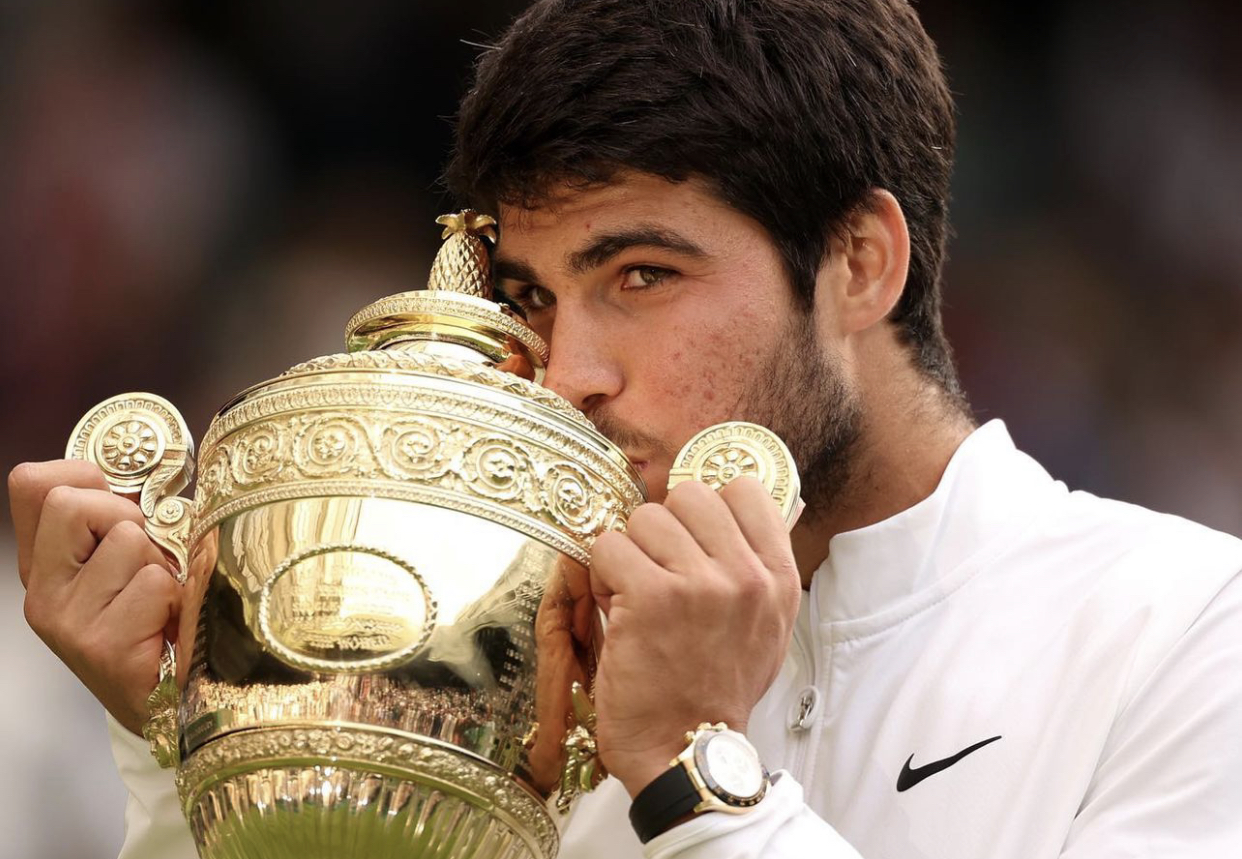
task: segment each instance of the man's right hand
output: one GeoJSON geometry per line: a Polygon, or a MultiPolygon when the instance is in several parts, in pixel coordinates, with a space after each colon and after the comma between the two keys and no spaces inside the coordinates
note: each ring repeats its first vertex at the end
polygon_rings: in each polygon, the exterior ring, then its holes
{"type": "Polygon", "coordinates": [[[89,463],[71,460],[19,464],[10,474],[8,485],[18,551],[19,574],[27,592],[23,610],[30,626],[122,725],[137,734],[148,717],[146,699],[156,684],[164,639],[173,637],[182,593],[170,571],[171,563],[145,533],[143,516],[136,503],[111,493],[99,468],[89,463]]]}

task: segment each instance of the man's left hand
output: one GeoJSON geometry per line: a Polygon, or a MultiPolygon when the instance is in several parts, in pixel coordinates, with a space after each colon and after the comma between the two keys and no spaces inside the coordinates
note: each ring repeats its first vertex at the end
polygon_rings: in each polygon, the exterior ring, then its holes
{"type": "Polygon", "coordinates": [[[608,771],[623,782],[632,797],[653,780],[686,745],[685,734],[703,722],[725,722],[731,728],[744,733],[751,710],[775,678],[786,653],[799,607],[801,586],[786,527],[776,504],[757,480],[740,477],[717,493],[697,480],[677,485],[662,504],[646,503],[631,515],[626,532],[603,533],[594,543],[591,568],[591,587],[609,619],[596,680],[597,734],[601,758],[608,771]]]}

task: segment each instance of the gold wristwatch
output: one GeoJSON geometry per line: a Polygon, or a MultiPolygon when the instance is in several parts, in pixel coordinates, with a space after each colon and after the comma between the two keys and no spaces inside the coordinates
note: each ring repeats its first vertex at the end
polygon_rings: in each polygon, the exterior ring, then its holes
{"type": "Polygon", "coordinates": [[[641,841],[646,843],[688,815],[714,811],[736,814],[745,812],[762,801],[769,785],[768,773],[754,748],[743,734],[728,729],[724,723],[702,723],[695,731],[686,733],[687,747],[670,762],[670,768],[654,780],[635,797],[630,810],[630,820],[641,841]]]}

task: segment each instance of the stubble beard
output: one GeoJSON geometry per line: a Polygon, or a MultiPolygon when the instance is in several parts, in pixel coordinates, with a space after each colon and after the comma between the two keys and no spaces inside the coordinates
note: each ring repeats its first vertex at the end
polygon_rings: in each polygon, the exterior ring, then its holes
{"type": "Polygon", "coordinates": [[[804,522],[823,517],[841,498],[854,474],[853,459],[862,435],[862,413],[857,398],[850,389],[834,359],[818,343],[811,314],[795,310],[785,334],[778,339],[771,359],[761,366],[760,373],[740,402],[738,412],[742,419],[768,427],[785,441],[799,468],[802,498],[806,505],[804,522]]]}
{"type": "MultiPolygon", "coordinates": [[[[785,332],[777,340],[769,359],[759,364],[759,370],[731,411],[733,419],[753,422],[771,429],[786,443],[798,466],[802,498],[806,505],[801,521],[808,522],[822,517],[841,498],[854,474],[853,459],[862,435],[861,408],[838,367],[817,341],[811,314],[795,310],[785,332]]],[[[602,434],[622,449],[643,450],[647,455],[673,460],[678,449],[667,441],[620,422],[604,407],[587,414],[602,434]]]]}

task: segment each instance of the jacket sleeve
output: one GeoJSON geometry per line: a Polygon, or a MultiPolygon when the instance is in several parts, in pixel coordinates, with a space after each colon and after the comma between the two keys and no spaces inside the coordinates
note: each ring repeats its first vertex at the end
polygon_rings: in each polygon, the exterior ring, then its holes
{"type": "Polygon", "coordinates": [[[181,812],[174,782],[174,770],[160,768],[151,755],[146,741],[128,731],[109,715],[108,723],[113,755],[121,778],[129,792],[125,813],[125,837],[118,859],[197,859],[197,852],[187,823],[181,812]]]}
{"type": "Polygon", "coordinates": [[[1161,661],[1117,717],[1090,786],[1065,842],[1061,859],[1127,859],[1154,856],[1171,859],[1242,856],[1242,576],[1236,576],[1216,596],[1161,661]]]}
{"type": "Polygon", "coordinates": [[[660,835],[644,845],[646,859],[804,859],[811,856],[821,859],[860,859],[859,855],[836,830],[808,808],[804,801],[802,788],[786,771],[774,773],[772,787],[762,802],[744,815],[717,813],[703,814],[660,835]]]}

